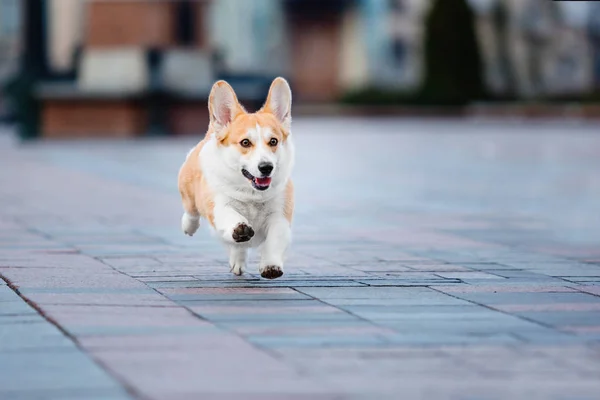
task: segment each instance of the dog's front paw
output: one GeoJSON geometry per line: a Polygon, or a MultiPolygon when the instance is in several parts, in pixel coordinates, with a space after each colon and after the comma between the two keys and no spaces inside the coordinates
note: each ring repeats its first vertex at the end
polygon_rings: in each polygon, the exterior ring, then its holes
{"type": "Polygon", "coordinates": [[[268,265],[268,266],[263,267],[260,272],[261,276],[262,277],[266,279],[275,279],[281,277],[283,274],[283,269],[279,266],[272,265],[268,265]]]}
{"type": "Polygon", "coordinates": [[[244,223],[240,223],[235,228],[232,233],[232,238],[235,242],[240,243],[249,241],[253,237],[255,233],[253,229],[249,226],[244,223]]]}
{"type": "Polygon", "coordinates": [[[244,271],[244,265],[245,264],[236,262],[232,264],[230,264],[230,272],[237,276],[239,276],[243,275],[244,271]]]}

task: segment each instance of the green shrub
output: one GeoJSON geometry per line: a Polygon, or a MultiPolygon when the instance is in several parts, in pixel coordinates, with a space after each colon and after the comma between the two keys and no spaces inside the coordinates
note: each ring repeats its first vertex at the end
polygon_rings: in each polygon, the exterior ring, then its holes
{"type": "Polygon", "coordinates": [[[477,39],[475,24],[475,15],[465,0],[435,0],[425,22],[424,52],[425,74],[421,95],[430,104],[451,105],[458,105],[485,98],[485,90],[483,74],[483,63],[477,39]]]}

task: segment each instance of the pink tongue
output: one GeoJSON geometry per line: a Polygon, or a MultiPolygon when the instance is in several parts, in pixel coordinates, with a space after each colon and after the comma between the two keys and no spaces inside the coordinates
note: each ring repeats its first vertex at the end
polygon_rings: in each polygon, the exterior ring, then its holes
{"type": "Polygon", "coordinates": [[[271,182],[271,178],[269,177],[262,177],[260,178],[256,178],[256,182],[258,185],[265,186],[270,184],[271,182]]]}

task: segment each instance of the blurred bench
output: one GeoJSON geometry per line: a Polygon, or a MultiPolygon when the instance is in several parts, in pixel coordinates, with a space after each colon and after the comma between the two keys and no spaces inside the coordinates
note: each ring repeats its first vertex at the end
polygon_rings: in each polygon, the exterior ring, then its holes
{"type": "Polygon", "coordinates": [[[41,136],[54,138],[71,137],[132,137],[142,135],[147,129],[147,118],[142,101],[148,91],[150,78],[146,54],[142,49],[130,48],[104,49],[84,50],[81,55],[77,79],[73,82],[48,82],[39,84],[35,94],[42,104],[41,119],[41,136]]]}
{"type": "Polygon", "coordinates": [[[273,76],[216,73],[213,54],[208,51],[190,48],[159,50],[145,50],[141,48],[84,49],[81,54],[74,80],[65,82],[46,82],[38,85],[35,94],[42,104],[41,132],[43,137],[56,138],[79,137],[134,137],[153,132],[176,134],[202,134],[206,131],[209,120],[207,99],[212,85],[216,79],[225,79],[234,87],[240,101],[251,111],[261,106],[265,99],[273,76]]]}

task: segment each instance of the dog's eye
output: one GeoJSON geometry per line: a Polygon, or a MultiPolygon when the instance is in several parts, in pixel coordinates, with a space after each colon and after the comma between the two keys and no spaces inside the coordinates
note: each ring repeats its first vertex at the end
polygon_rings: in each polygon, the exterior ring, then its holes
{"type": "Polygon", "coordinates": [[[251,142],[247,139],[243,139],[240,143],[241,146],[247,148],[251,146],[251,142]]]}
{"type": "Polygon", "coordinates": [[[273,147],[276,146],[277,146],[278,142],[279,141],[275,138],[272,138],[269,143],[269,145],[273,147]]]}

